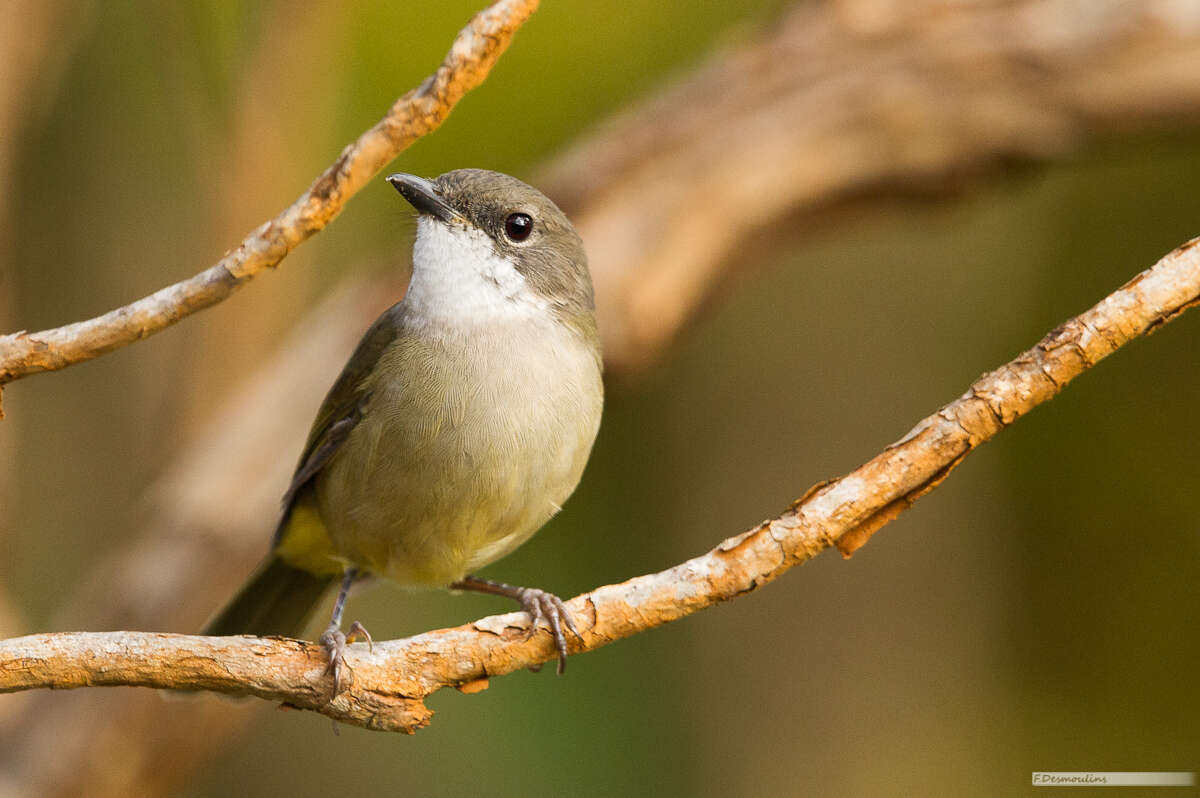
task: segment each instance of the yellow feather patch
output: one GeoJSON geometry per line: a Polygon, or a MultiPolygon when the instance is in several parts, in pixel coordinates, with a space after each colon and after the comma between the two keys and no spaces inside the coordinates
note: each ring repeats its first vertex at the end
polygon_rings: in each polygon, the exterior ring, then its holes
{"type": "Polygon", "coordinates": [[[276,551],[283,560],[293,566],[317,575],[341,575],[345,569],[344,559],[339,556],[334,548],[322,519],[312,499],[306,497],[297,500],[293,507],[276,551]]]}

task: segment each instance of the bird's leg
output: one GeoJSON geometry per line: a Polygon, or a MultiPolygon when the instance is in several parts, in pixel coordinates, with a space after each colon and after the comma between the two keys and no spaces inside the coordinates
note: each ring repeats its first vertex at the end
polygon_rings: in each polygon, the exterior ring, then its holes
{"type": "Polygon", "coordinates": [[[557,672],[561,674],[566,670],[567,644],[563,629],[564,624],[579,640],[583,639],[576,627],[563,601],[555,595],[543,590],[510,585],[472,576],[467,577],[450,585],[451,589],[473,591],[508,597],[519,602],[523,610],[530,615],[532,622],[525,639],[529,639],[535,634],[540,623],[545,622],[550,628],[558,654],[557,672]]]}
{"type": "Polygon", "coordinates": [[[351,626],[349,636],[341,631],[342,618],[348,593],[358,574],[357,568],[349,568],[345,572],[334,607],[330,623],[326,630],[318,640],[328,654],[329,660],[326,672],[333,676],[335,695],[340,694],[348,684],[344,683],[343,677],[347,668],[344,659],[346,645],[360,638],[365,639],[373,648],[373,642],[370,635],[360,622],[354,621],[351,626]]]}

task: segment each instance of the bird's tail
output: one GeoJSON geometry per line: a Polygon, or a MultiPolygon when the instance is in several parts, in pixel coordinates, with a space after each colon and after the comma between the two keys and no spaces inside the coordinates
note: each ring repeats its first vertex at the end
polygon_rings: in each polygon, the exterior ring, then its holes
{"type": "Polygon", "coordinates": [[[202,634],[216,636],[248,634],[299,637],[303,634],[310,618],[329,587],[337,581],[336,577],[315,575],[286,563],[279,556],[272,554],[262,563],[254,574],[227,606],[207,624],[202,634]]]}

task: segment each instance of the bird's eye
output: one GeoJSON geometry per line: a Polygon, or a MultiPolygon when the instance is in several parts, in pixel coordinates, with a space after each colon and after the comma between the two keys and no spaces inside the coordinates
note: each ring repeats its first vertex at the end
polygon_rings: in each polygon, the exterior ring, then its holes
{"type": "Polygon", "coordinates": [[[508,238],[515,242],[520,242],[526,240],[533,230],[533,221],[530,215],[518,212],[510,214],[506,219],[504,225],[505,232],[508,238]]]}

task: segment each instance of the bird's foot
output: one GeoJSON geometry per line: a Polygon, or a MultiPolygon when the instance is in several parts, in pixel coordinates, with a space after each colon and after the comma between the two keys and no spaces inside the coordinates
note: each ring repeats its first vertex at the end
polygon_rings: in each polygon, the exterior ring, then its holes
{"type": "Polygon", "coordinates": [[[564,602],[557,595],[535,588],[520,588],[514,598],[519,601],[523,610],[530,615],[532,621],[525,638],[527,641],[536,633],[540,624],[546,624],[552,633],[558,655],[557,674],[564,673],[568,651],[566,639],[563,630],[564,626],[572,632],[576,638],[582,641],[582,636],[576,627],[564,602]]]}
{"type": "Polygon", "coordinates": [[[356,621],[351,624],[349,634],[343,633],[338,624],[331,624],[321,636],[319,642],[328,654],[326,673],[332,676],[334,687],[334,697],[349,687],[352,680],[352,669],[346,664],[344,656],[347,645],[360,639],[365,639],[369,646],[369,650],[373,650],[373,640],[364,626],[360,622],[356,621]]]}
{"type": "MultiPolygon", "coordinates": [[[[537,631],[539,625],[545,623],[552,633],[558,655],[558,674],[564,673],[568,651],[563,627],[568,628],[582,643],[583,639],[563,601],[555,595],[544,590],[515,586],[469,575],[453,583],[449,587],[456,590],[469,590],[508,597],[519,602],[523,610],[531,616],[531,624],[524,639],[529,640],[537,631]]],[[[539,670],[540,666],[531,669],[539,670]]]]}

